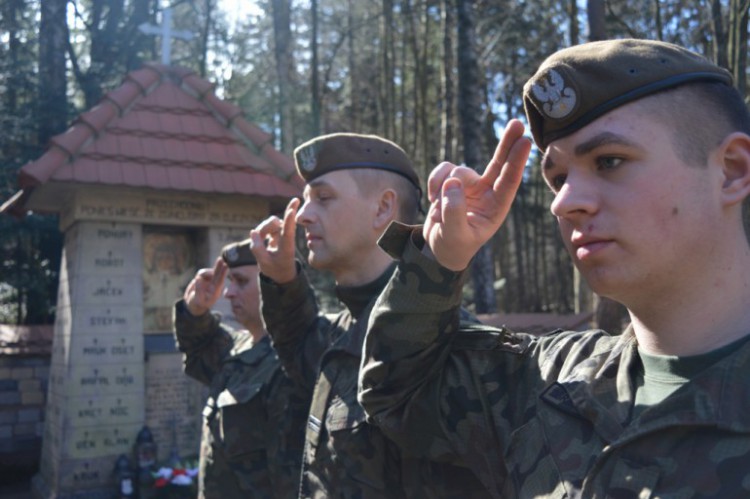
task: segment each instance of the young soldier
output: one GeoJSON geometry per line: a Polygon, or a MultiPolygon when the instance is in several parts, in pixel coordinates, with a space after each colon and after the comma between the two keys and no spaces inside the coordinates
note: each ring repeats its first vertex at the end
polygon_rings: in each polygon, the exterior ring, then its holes
{"type": "Polygon", "coordinates": [[[294,390],[293,385],[284,375],[261,320],[258,285],[258,268],[249,247],[249,241],[227,245],[213,268],[200,270],[185,291],[184,298],[176,303],[174,314],[175,337],[179,348],[184,354],[184,367],[186,374],[209,386],[209,396],[203,412],[204,420],[200,455],[199,498],[258,498],[283,499],[296,497],[299,484],[299,471],[309,399],[294,390]],[[230,281],[223,294],[231,303],[233,314],[246,331],[234,331],[222,325],[219,316],[209,312],[220,296],[227,273],[230,281]]]}
{"type": "Polygon", "coordinates": [[[413,223],[417,216],[420,190],[418,178],[405,152],[394,143],[375,136],[350,134],[334,134],[316,138],[296,149],[295,158],[298,171],[307,183],[301,209],[298,200],[291,201],[282,220],[272,217],[251,231],[252,246],[261,270],[261,289],[263,317],[285,370],[297,384],[313,394],[307,428],[300,497],[332,498],[483,497],[482,486],[469,470],[448,468],[421,459],[407,458],[379,430],[366,422],[364,412],[356,400],[358,375],[365,332],[371,307],[393,272],[395,265],[377,246],[377,239],[392,220],[413,223]],[[336,294],[346,309],[334,317],[319,314],[312,289],[294,258],[296,222],[304,226],[311,267],[331,271],[336,281],[336,294]]]}
{"type": "Polygon", "coordinates": [[[434,169],[429,182],[430,213],[422,230],[393,227],[380,244],[402,262],[373,310],[364,355],[360,399],[371,420],[397,443],[432,457],[470,464],[497,497],[750,497],[750,249],[741,222],[741,207],[750,190],[750,117],[727,72],[695,54],[671,44],[640,40],[592,42],[560,51],[549,58],[524,88],[526,110],[534,140],[544,153],[543,174],[555,196],[551,208],[574,263],[596,292],[627,305],[633,325],[621,336],[611,338],[601,331],[567,332],[541,337],[490,328],[459,328],[458,315],[464,270],[479,247],[501,226],[520,182],[530,146],[520,122],[511,121],[484,175],[445,163],[434,169]]]}

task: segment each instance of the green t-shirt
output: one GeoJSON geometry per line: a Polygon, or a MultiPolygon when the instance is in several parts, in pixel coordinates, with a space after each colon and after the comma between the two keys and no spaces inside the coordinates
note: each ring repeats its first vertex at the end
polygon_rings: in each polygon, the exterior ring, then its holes
{"type": "Polygon", "coordinates": [[[750,340],[750,334],[736,341],[712,351],[702,354],[684,357],[665,355],[656,355],[645,353],[639,346],[638,351],[642,364],[642,369],[636,375],[635,415],[639,414],[645,409],[659,403],[704,370],[738,349],[746,342],[750,340]]]}

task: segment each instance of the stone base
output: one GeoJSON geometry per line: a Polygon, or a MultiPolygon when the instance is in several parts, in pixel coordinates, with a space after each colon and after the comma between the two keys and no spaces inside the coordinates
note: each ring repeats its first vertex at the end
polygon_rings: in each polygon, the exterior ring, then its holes
{"type": "Polygon", "coordinates": [[[31,496],[35,499],[117,499],[116,491],[111,487],[100,487],[83,490],[54,490],[41,474],[37,474],[32,478],[31,487],[31,496]]]}

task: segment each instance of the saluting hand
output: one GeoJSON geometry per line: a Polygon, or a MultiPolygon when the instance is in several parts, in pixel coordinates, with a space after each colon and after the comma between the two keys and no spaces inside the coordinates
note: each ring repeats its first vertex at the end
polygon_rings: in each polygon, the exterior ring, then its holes
{"type": "Polygon", "coordinates": [[[209,311],[220,297],[223,290],[228,267],[221,257],[218,257],[213,268],[205,268],[198,271],[193,279],[188,285],[183,295],[188,311],[195,316],[200,316],[209,311]]]}
{"type": "Polygon", "coordinates": [[[294,198],[288,204],[285,211],[283,220],[275,216],[269,217],[256,227],[250,231],[251,249],[257,261],[260,272],[277,283],[282,284],[292,281],[296,276],[297,271],[295,261],[295,244],[296,216],[300,203],[299,198],[294,198]]]}
{"type": "Polygon", "coordinates": [[[521,181],[531,146],[529,139],[523,137],[524,127],[519,120],[510,120],[491,160],[481,176],[471,168],[458,166],[444,162],[434,169],[428,180],[428,198],[431,204],[423,229],[423,236],[438,262],[446,268],[456,271],[465,269],[481,246],[499,229],[506,217],[521,181]]]}

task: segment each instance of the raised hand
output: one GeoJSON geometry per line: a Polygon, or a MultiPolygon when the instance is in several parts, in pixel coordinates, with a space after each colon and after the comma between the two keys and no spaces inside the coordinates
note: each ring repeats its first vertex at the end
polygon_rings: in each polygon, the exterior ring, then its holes
{"type": "Polygon", "coordinates": [[[275,216],[269,217],[256,227],[250,231],[251,249],[257,261],[261,273],[279,284],[290,282],[296,277],[295,248],[296,214],[301,202],[298,198],[294,198],[288,203],[282,220],[275,216]]]}
{"type": "Polygon", "coordinates": [[[200,316],[209,311],[220,297],[224,287],[224,283],[228,269],[226,264],[221,257],[218,257],[213,268],[205,268],[198,271],[193,279],[188,285],[183,295],[188,311],[195,316],[200,316]]]}
{"type": "Polygon", "coordinates": [[[428,198],[431,204],[423,229],[423,235],[429,249],[441,265],[452,270],[459,271],[465,269],[481,246],[500,228],[508,213],[521,181],[531,146],[529,139],[523,137],[524,127],[520,121],[512,120],[508,124],[491,160],[482,175],[469,168],[443,163],[434,169],[428,180],[428,198]]]}

